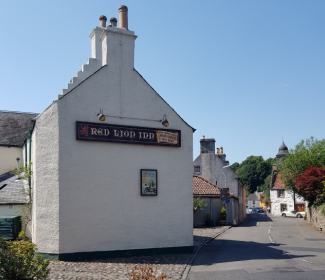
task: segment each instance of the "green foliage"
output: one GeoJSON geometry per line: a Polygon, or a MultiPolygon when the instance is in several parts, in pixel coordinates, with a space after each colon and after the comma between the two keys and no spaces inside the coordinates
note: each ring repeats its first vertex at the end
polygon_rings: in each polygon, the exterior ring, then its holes
{"type": "Polygon", "coordinates": [[[43,260],[43,257],[37,253],[36,245],[29,241],[22,240],[16,241],[7,241],[1,238],[0,243],[0,279],[5,280],[12,280],[35,279],[46,279],[46,278],[50,271],[48,267],[50,260],[43,260]]]}
{"type": "Polygon", "coordinates": [[[236,172],[241,180],[242,180],[245,186],[250,193],[256,192],[258,186],[264,185],[266,177],[271,174],[272,165],[275,160],[271,158],[264,160],[262,156],[250,156],[245,160],[237,167],[236,172]]]}
{"type": "Polygon", "coordinates": [[[205,203],[204,202],[202,198],[201,197],[197,197],[193,199],[193,210],[195,211],[199,209],[199,210],[203,210],[206,206],[207,208],[207,204],[205,203]]]}
{"type": "Polygon", "coordinates": [[[295,188],[296,180],[296,176],[304,172],[307,168],[311,166],[318,167],[325,167],[325,139],[321,140],[314,139],[313,137],[308,138],[310,139],[303,140],[292,149],[289,150],[286,157],[278,166],[278,170],[281,174],[281,179],[286,187],[301,195],[301,193],[295,188]]]}
{"type": "Polygon", "coordinates": [[[220,217],[219,215],[219,220],[226,220],[226,209],[223,207],[221,210],[220,217]]]}
{"type": "MultiPolygon", "coordinates": [[[[25,233],[27,228],[28,223],[31,221],[32,203],[33,203],[32,199],[31,186],[32,168],[32,164],[31,162],[26,166],[21,166],[12,170],[12,173],[20,177],[22,181],[21,192],[24,194],[28,197],[28,201],[25,205],[19,206],[22,223],[24,226],[24,230],[23,232],[25,233]]],[[[24,238],[27,238],[26,237],[24,233],[24,238]]]]}

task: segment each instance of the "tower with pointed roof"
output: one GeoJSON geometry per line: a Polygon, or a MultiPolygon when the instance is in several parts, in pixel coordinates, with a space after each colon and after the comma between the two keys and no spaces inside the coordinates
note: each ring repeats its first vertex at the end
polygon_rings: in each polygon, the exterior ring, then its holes
{"type": "Polygon", "coordinates": [[[279,163],[281,162],[282,158],[285,158],[288,151],[288,149],[283,140],[282,143],[280,147],[279,148],[278,154],[276,156],[278,164],[279,163]]]}

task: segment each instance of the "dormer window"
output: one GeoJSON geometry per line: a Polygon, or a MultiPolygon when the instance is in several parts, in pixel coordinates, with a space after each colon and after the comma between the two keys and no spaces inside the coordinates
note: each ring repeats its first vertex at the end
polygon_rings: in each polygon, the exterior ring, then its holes
{"type": "Polygon", "coordinates": [[[200,170],[200,166],[194,166],[194,174],[200,174],[201,173],[200,170]]]}

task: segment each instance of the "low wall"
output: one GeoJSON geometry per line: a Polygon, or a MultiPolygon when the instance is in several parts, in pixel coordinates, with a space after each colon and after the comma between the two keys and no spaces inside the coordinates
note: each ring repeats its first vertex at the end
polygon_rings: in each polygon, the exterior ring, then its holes
{"type": "Polygon", "coordinates": [[[323,234],[325,231],[325,217],[320,209],[314,208],[316,207],[310,207],[312,208],[307,208],[307,218],[310,223],[318,230],[322,229],[323,234]]]}

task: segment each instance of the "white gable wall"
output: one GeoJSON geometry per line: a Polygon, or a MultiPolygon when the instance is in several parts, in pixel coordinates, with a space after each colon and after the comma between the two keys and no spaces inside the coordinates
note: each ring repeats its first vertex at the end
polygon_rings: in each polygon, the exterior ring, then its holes
{"type": "MultiPolygon", "coordinates": [[[[128,75],[130,79],[124,79],[122,84],[117,83],[119,73],[115,73],[108,67],[104,67],[68,95],[59,100],[60,124],[60,253],[72,252],[154,248],[186,246],[192,246],[192,129],[184,123],[168,105],[159,97],[133,69],[128,75]],[[119,116],[122,111],[126,117],[159,120],[165,113],[170,124],[169,129],[180,129],[182,134],[182,148],[157,146],[75,141],[75,121],[99,122],[97,116],[100,107],[106,114],[119,116]],[[140,197],[140,169],[158,169],[158,197],[140,197]],[[91,237],[92,242],[83,242],[91,237]],[[120,97],[122,102],[120,107],[120,97]]],[[[159,122],[113,118],[108,117],[104,123],[163,128],[159,122]]]]}
{"type": "Polygon", "coordinates": [[[193,221],[192,200],[192,137],[193,131],[173,110],[146,82],[133,68],[134,37],[130,31],[121,30],[125,35],[108,33],[103,42],[103,59],[107,64],[57,101],[40,116],[36,123],[35,132],[37,140],[32,142],[36,149],[35,182],[36,199],[35,204],[35,217],[37,221],[34,227],[35,241],[41,253],[67,253],[124,250],[192,246],[192,225],[193,221]],[[99,109],[103,109],[104,114],[123,118],[106,117],[106,121],[102,123],[159,128],[164,129],[161,123],[147,120],[161,120],[165,114],[170,124],[168,128],[181,130],[181,147],[173,147],[82,141],[76,141],[76,121],[94,122],[101,123],[97,118],[99,109]],[[158,169],[158,195],[153,197],[140,197],[140,169],[158,169]],[[46,160],[40,164],[41,156],[46,160]],[[105,50],[106,39],[109,45],[105,50]]]}

